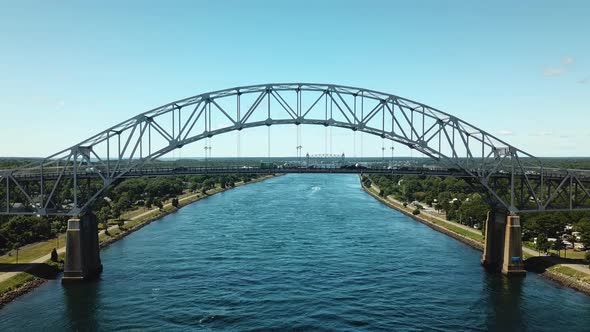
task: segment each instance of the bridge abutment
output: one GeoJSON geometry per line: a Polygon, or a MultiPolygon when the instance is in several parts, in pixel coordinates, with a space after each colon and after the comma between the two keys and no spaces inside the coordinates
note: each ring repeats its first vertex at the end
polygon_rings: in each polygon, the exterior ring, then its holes
{"type": "Polygon", "coordinates": [[[523,262],[522,255],[521,228],[518,216],[508,215],[501,211],[493,210],[488,213],[486,224],[484,252],[482,258],[482,264],[488,269],[492,271],[500,271],[506,275],[522,275],[526,273],[523,262]]]}
{"type": "Polygon", "coordinates": [[[66,235],[66,252],[64,268],[64,274],[61,282],[65,283],[75,281],[87,280],[95,278],[102,272],[102,266],[99,253],[98,230],[98,224],[96,216],[91,213],[87,213],[79,219],[72,219],[68,220],[68,227],[66,235]]]}

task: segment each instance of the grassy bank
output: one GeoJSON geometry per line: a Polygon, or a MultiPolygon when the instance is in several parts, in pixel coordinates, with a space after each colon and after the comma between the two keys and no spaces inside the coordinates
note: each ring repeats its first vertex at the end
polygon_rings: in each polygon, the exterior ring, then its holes
{"type": "MultiPolygon", "coordinates": [[[[479,250],[483,250],[484,242],[484,236],[451,221],[446,221],[439,217],[423,213],[416,215],[413,214],[414,209],[409,207],[404,207],[402,202],[400,202],[391,197],[386,198],[379,196],[379,188],[374,185],[367,187],[361,181],[361,185],[365,191],[378,200],[389,206],[422,223],[423,223],[436,230],[446,234],[479,250]]],[[[590,274],[578,270],[555,262],[551,257],[541,256],[534,256],[523,251],[523,256],[527,269],[540,273],[544,276],[557,282],[565,286],[570,287],[590,295],[590,274]]],[[[568,258],[574,259],[582,256],[583,253],[568,251],[568,258]]],[[[527,248],[527,243],[522,245],[527,248]]]]}
{"type": "Polygon", "coordinates": [[[416,220],[426,224],[438,230],[443,229],[448,231],[462,238],[468,239],[470,240],[466,243],[479,249],[483,246],[484,238],[479,231],[474,231],[468,230],[461,226],[452,222],[443,219],[439,217],[430,215],[425,213],[420,213],[418,216],[413,214],[414,209],[408,206],[404,207],[402,202],[396,200],[390,196],[386,198],[379,196],[377,189],[370,187],[366,187],[363,185],[364,190],[380,201],[393,208],[416,220]],[[474,245],[474,243],[478,243],[478,245],[474,245]]]}

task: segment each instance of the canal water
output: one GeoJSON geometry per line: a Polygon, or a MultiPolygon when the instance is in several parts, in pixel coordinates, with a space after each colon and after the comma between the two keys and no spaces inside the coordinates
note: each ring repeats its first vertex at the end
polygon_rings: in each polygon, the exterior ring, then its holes
{"type": "Polygon", "coordinates": [[[102,251],[104,268],[100,281],[64,288],[59,281],[51,281],[0,310],[0,331],[127,330],[148,331],[173,330],[276,331],[488,331],[590,331],[590,297],[546,280],[530,272],[525,279],[510,279],[486,273],[479,265],[481,253],[384,206],[361,190],[358,177],[350,175],[287,175],[227,191],[196,203],[145,227],[102,251]]]}

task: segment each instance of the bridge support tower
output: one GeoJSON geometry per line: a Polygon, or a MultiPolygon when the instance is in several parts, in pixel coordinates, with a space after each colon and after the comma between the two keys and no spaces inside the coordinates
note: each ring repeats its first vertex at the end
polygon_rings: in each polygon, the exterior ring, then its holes
{"type": "Polygon", "coordinates": [[[488,217],[486,223],[484,252],[482,258],[482,264],[490,270],[499,271],[508,276],[517,275],[526,275],[523,262],[520,220],[519,216],[515,215],[508,215],[504,212],[497,210],[488,211],[488,217]]]}
{"type": "Polygon", "coordinates": [[[64,274],[62,279],[62,283],[92,279],[98,277],[103,268],[100,260],[98,236],[98,224],[96,216],[91,213],[87,213],[79,219],[72,219],[68,220],[68,227],[66,235],[66,251],[64,269],[64,274]]]}

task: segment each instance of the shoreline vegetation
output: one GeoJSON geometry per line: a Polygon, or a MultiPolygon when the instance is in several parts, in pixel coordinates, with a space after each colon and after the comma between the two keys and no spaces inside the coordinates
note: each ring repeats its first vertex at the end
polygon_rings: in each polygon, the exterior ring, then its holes
{"type": "MultiPolygon", "coordinates": [[[[149,224],[175,212],[186,206],[213,195],[248,184],[259,182],[278,176],[277,174],[270,174],[251,179],[247,182],[242,181],[235,183],[235,186],[222,188],[218,187],[209,190],[205,193],[188,193],[179,197],[175,207],[172,198],[164,204],[161,209],[156,208],[152,209],[138,208],[123,214],[121,218],[127,220],[121,225],[114,225],[108,228],[108,236],[104,230],[99,230],[99,247],[102,249],[125,237],[149,224]]],[[[1,271],[0,276],[0,308],[21,296],[28,293],[49,280],[55,280],[63,269],[63,263],[65,248],[65,234],[60,234],[58,239],[63,245],[58,248],[58,263],[51,261],[49,253],[32,262],[25,262],[17,264],[20,270],[16,271],[1,271]],[[6,273],[15,274],[7,278],[1,277],[6,273]]],[[[44,249],[46,253],[49,248],[54,248],[56,239],[40,242],[26,246],[38,252],[44,249]]],[[[13,263],[0,262],[0,267],[6,268],[13,263]]]]}
{"type": "MultiPolygon", "coordinates": [[[[456,223],[452,221],[448,221],[440,217],[425,213],[413,214],[414,209],[409,206],[405,207],[403,203],[390,196],[385,197],[379,196],[380,188],[373,183],[369,188],[364,183],[361,176],[358,176],[363,190],[380,202],[433,229],[449,236],[479,251],[483,251],[485,241],[484,236],[473,231],[467,231],[465,226],[456,223]]],[[[549,256],[534,256],[525,252],[527,248],[523,246],[523,255],[525,259],[525,267],[527,271],[538,273],[544,277],[563,286],[571,288],[590,296],[590,274],[578,271],[565,265],[561,265],[549,256]]]]}

